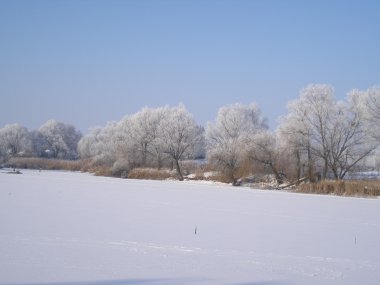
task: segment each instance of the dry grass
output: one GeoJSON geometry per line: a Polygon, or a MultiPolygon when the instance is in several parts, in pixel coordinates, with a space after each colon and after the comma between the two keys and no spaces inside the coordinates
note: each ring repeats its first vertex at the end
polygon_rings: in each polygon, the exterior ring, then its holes
{"type": "Polygon", "coordinates": [[[342,196],[350,196],[369,197],[373,197],[380,196],[380,180],[351,180],[329,181],[325,180],[318,183],[308,183],[302,184],[297,187],[295,191],[302,193],[328,194],[332,194],[342,196]]]}
{"type": "Polygon", "coordinates": [[[197,170],[202,168],[204,166],[201,164],[199,164],[193,161],[181,161],[180,163],[182,171],[184,175],[188,175],[196,172],[197,170]]]}
{"type": "Polygon", "coordinates": [[[160,170],[149,168],[135,168],[128,173],[128,178],[134,179],[138,179],[157,180],[164,180],[170,178],[174,178],[174,177],[169,171],[165,170],[160,170]]]}
{"type": "Polygon", "coordinates": [[[188,180],[203,181],[201,180],[208,181],[212,181],[226,183],[231,183],[232,181],[227,176],[222,173],[218,171],[208,171],[198,170],[193,174],[191,175],[186,177],[185,179],[188,180]]]}
{"type": "MultiPolygon", "coordinates": [[[[190,179],[191,180],[207,180],[207,176],[206,178],[204,174],[206,172],[203,168],[199,167],[200,168],[197,168],[190,179]]],[[[188,177],[187,179],[189,179],[188,177]]]]}
{"type": "Polygon", "coordinates": [[[50,159],[30,157],[26,158],[20,158],[13,158],[9,160],[6,164],[6,166],[11,167],[23,169],[33,169],[54,170],[58,170],[79,171],[87,171],[87,167],[89,162],[85,160],[66,160],[50,159]]]}
{"type": "Polygon", "coordinates": [[[225,183],[232,183],[233,181],[228,173],[219,170],[212,164],[200,164],[202,165],[198,165],[192,169],[192,174],[190,179],[189,177],[186,179],[195,180],[200,180],[213,181],[225,183]]]}
{"type": "Polygon", "coordinates": [[[96,176],[114,177],[112,176],[114,176],[112,172],[112,168],[108,166],[92,166],[86,171],[92,173],[96,176]]]}

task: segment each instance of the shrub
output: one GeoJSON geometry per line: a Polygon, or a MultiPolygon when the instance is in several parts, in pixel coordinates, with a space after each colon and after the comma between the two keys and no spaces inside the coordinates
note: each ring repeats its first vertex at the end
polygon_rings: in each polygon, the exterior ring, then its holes
{"type": "Polygon", "coordinates": [[[124,159],[119,159],[113,164],[112,169],[112,175],[116,177],[127,178],[130,167],[131,168],[129,163],[128,160],[124,159]]]}

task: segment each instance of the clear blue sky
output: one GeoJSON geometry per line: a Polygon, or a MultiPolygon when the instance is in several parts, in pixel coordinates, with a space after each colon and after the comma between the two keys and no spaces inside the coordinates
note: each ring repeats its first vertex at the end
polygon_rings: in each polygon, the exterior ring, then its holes
{"type": "Polygon", "coordinates": [[[297,98],[299,90],[310,83],[326,83],[334,86],[338,98],[343,98],[346,92],[353,88],[366,89],[371,86],[380,84],[380,1],[285,1],[237,1],[34,1],[0,0],[0,126],[17,122],[31,129],[37,128],[48,119],[55,119],[72,124],[85,133],[89,127],[102,125],[137,111],[146,106],[154,107],[184,103],[200,124],[214,120],[219,107],[227,104],[256,102],[269,120],[271,128],[275,128],[277,117],[286,113],[286,105],[289,100],[297,98]]]}

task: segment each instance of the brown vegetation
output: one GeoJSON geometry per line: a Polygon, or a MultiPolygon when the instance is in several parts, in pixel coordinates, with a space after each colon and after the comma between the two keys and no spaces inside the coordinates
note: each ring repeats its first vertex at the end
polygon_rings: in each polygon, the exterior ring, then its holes
{"type": "Polygon", "coordinates": [[[160,170],[149,168],[135,168],[128,173],[128,178],[135,179],[139,179],[158,180],[164,180],[170,178],[175,178],[175,175],[172,175],[169,171],[165,170],[160,170]]]}
{"type": "Polygon", "coordinates": [[[107,166],[92,166],[87,169],[87,172],[93,173],[96,176],[101,176],[112,177],[114,176],[112,172],[112,168],[107,166]]]}
{"type": "Polygon", "coordinates": [[[58,170],[79,171],[87,171],[88,161],[84,160],[67,160],[51,159],[31,157],[14,157],[9,160],[6,164],[6,166],[14,168],[27,169],[33,169],[54,170],[58,170]]]}
{"type": "Polygon", "coordinates": [[[317,183],[307,183],[299,185],[294,192],[306,193],[325,194],[332,194],[342,196],[357,196],[361,197],[376,196],[380,196],[380,180],[339,180],[335,181],[331,180],[327,180],[317,183]]]}

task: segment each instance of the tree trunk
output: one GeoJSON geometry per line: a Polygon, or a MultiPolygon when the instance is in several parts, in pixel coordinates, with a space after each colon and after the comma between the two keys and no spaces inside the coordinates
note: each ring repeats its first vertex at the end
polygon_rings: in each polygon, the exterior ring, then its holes
{"type": "Polygon", "coordinates": [[[283,179],[277,170],[275,166],[271,163],[269,165],[271,169],[275,176],[276,180],[279,185],[282,184],[283,184],[284,180],[283,179]]]}
{"type": "Polygon", "coordinates": [[[336,165],[333,165],[331,168],[334,175],[334,178],[337,180],[341,179],[340,178],[338,173],[338,169],[337,169],[336,165]]]}
{"type": "Polygon", "coordinates": [[[180,167],[179,162],[180,161],[176,159],[175,162],[176,170],[179,177],[179,180],[182,181],[184,180],[180,167]]]}
{"type": "Polygon", "coordinates": [[[141,156],[142,154],[141,163],[144,168],[146,166],[147,156],[147,145],[146,143],[142,143],[142,147],[141,156]]]}
{"type": "Polygon", "coordinates": [[[157,161],[157,166],[158,170],[161,170],[162,166],[162,159],[161,155],[157,155],[157,159],[156,157],[157,161]]]}
{"type": "Polygon", "coordinates": [[[300,180],[301,176],[301,168],[302,170],[301,159],[300,153],[297,149],[295,152],[296,158],[296,168],[297,176],[297,180],[300,180]]]}
{"type": "Polygon", "coordinates": [[[312,160],[310,147],[307,148],[308,165],[308,173],[309,181],[311,182],[315,182],[314,172],[313,167],[313,162],[312,160]]]}
{"type": "Polygon", "coordinates": [[[328,162],[327,158],[323,158],[324,162],[323,177],[322,175],[323,180],[325,180],[327,176],[328,166],[328,162]]]}

